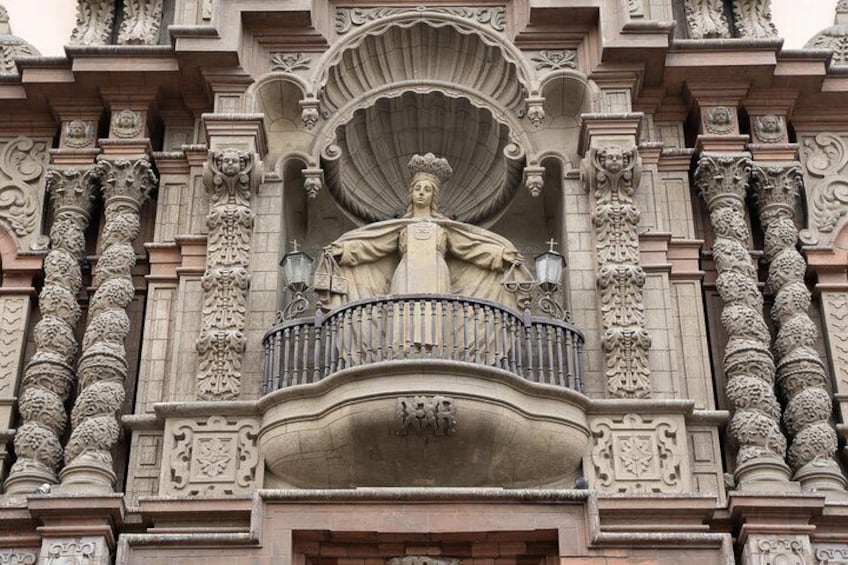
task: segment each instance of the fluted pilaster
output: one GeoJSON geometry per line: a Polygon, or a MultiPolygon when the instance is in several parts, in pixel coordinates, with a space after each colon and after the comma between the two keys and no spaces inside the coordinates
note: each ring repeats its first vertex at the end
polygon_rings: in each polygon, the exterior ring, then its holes
{"type": "Polygon", "coordinates": [[[794,221],[794,209],[804,180],[799,163],[754,166],[753,172],[759,215],[765,230],[765,253],[769,263],[768,288],[775,295],[771,314],[778,331],[774,346],[778,388],[785,402],[783,419],[790,441],[788,460],[796,478],[805,490],[845,490],[845,481],[834,457],[837,449],[837,435],[830,422],[832,409],[825,367],[815,348],[818,337],[817,329],[809,314],[811,295],[804,281],[807,264],[797,249],[798,231],[794,221]]]}
{"type": "Polygon", "coordinates": [[[743,214],[744,202],[750,178],[751,163],[747,156],[705,155],[699,160],[695,175],[696,185],[706,201],[715,235],[713,255],[717,272],[716,286],[723,303],[721,322],[728,336],[724,359],[724,369],[727,380],[726,394],[733,410],[729,430],[738,447],[736,475],[737,482],[743,489],[756,483],[774,486],[788,482],[789,470],[785,463],[786,441],[780,428],[780,407],[774,392],[775,367],[769,347],[770,337],[763,315],[763,299],[757,285],[757,275],[747,248],[751,235],[743,214]]]}
{"type": "Polygon", "coordinates": [[[19,408],[22,422],[16,433],[14,442],[17,459],[5,484],[8,493],[32,492],[44,483],[56,483],[62,452],[60,437],[65,432],[67,417],[64,405],[73,386],[74,378],[73,364],[78,348],[75,332],[81,313],[77,299],[82,283],[80,264],[85,252],[85,231],[89,222],[93,194],[97,176],[92,167],[84,170],[72,169],[53,169],[46,172],[47,188],[55,210],[55,218],[50,231],[51,249],[44,261],[45,281],[38,300],[42,317],[34,328],[35,352],[26,367],[19,399],[19,408]]]}
{"type": "Polygon", "coordinates": [[[199,357],[197,398],[209,400],[228,400],[238,398],[241,388],[241,366],[246,342],[244,333],[247,295],[250,283],[249,262],[250,243],[255,215],[250,207],[250,198],[261,177],[261,164],[257,154],[226,147],[220,151],[210,151],[204,170],[204,185],[210,196],[210,205],[207,221],[209,232],[207,247],[207,269],[202,279],[203,297],[201,331],[196,344],[199,357]]]}
{"type": "Polygon", "coordinates": [[[127,363],[124,342],[130,330],[130,323],[126,311],[135,294],[131,273],[136,261],[133,243],[139,232],[139,209],[157,182],[151,165],[145,158],[134,160],[100,160],[96,166],[101,180],[105,206],[105,224],[103,232],[103,250],[93,273],[93,285],[96,289],[90,303],[88,322],[82,344],[83,349],[78,366],[79,394],[71,415],[72,431],[65,450],[66,465],[61,474],[63,488],[90,491],[111,491],[115,479],[110,451],[118,439],[120,428],[116,417],[125,399],[124,385],[127,374],[127,363]]]}
{"type": "Polygon", "coordinates": [[[648,362],[648,351],[652,342],[646,331],[642,288],[645,283],[645,273],[641,266],[637,228],[641,214],[632,196],[639,184],[642,162],[635,147],[625,149],[619,146],[611,145],[590,150],[584,162],[584,173],[595,196],[594,222],[597,240],[598,283],[603,328],[602,343],[605,355],[608,392],[611,396],[629,398],[646,397],[650,395],[650,372],[648,362]]]}

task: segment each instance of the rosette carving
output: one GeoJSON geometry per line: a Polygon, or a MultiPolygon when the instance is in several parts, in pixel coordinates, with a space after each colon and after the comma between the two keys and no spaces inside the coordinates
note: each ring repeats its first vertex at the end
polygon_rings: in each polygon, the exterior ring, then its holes
{"type": "Polygon", "coordinates": [[[204,293],[203,299],[201,331],[195,346],[199,354],[198,397],[203,399],[225,400],[237,398],[240,391],[242,358],[246,342],[244,334],[247,295],[250,283],[249,263],[250,241],[255,216],[250,207],[251,192],[260,182],[261,164],[256,154],[228,148],[218,152],[210,152],[204,171],[204,184],[211,199],[207,222],[208,229],[207,268],[201,282],[204,293]]]}
{"type": "Polygon", "coordinates": [[[94,187],[97,177],[93,170],[53,169],[47,172],[47,186],[55,211],[55,218],[50,231],[52,246],[44,262],[45,281],[39,300],[42,317],[34,328],[35,352],[26,367],[19,399],[19,406],[22,422],[16,433],[14,442],[17,459],[6,482],[7,492],[32,492],[45,482],[55,483],[62,452],[59,438],[65,431],[67,417],[64,406],[72,387],[73,377],[72,364],[79,348],[73,331],[79,321],[80,309],[77,298],[81,285],[80,263],[85,250],[84,232],[89,223],[94,187]]]}
{"type": "Polygon", "coordinates": [[[89,306],[88,321],[84,336],[78,370],[80,392],[71,415],[72,432],[65,449],[66,468],[61,472],[63,485],[83,484],[97,490],[112,490],[114,478],[110,451],[118,439],[120,430],[117,417],[125,398],[124,383],[128,373],[124,342],[131,327],[126,311],[135,294],[132,278],[132,269],[135,264],[135,254],[132,244],[138,235],[140,226],[139,209],[157,182],[150,162],[143,158],[136,160],[103,160],[98,162],[96,169],[101,181],[105,206],[105,223],[102,237],[103,251],[94,269],[92,282],[96,289],[89,306]]]}
{"type": "Polygon", "coordinates": [[[738,445],[736,478],[743,487],[747,480],[785,481],[788,477],[788,469],[783,462],[786,450],[786,440],[780,428],[780,408],[773,390],[775,374],[774,361],[769,350],[770,336],[762,314],[763,299],[757,287],[757,278],[748,249],[750,233],[743,214],[744,201],[750,177],[751,165],[747,156],[714,156],[705,154],[699,161],[695,176],[696,185],[707,203],[715,236],[713,253],[717,274],[716,286],[723,303],[721,322],[728,336],[724,357],[724,369],[727,379],[726,393],[733,412],[729,428],[731,435],[738,445]]]}
{"type": "Polygon", "coordinates": [[[637,231],[640,213],[632,195],[640,181],[641,161],[636,148],[624,149],[618,145],[592,149],[584,164],[586,177],[595,196],[594,222],[597,240],[598,280],[603,328],[602,344],[606,358],[606,372],[609,394],[618,397],[647,397],[650,393],[650,376],[648,357],[651,341],[646,331],[642,288],[645,283],[645,274],[639,263],[639,247],[637,231]]]}
{"type": "Polygon", "coordinates": [[[830,422],[832,406],[827,387],[828,380],[824,365],[815,348],[818,338],[818,332],[808,313],[811,301],[810,293],[805,284],[806,262],[797,249],[798,233],[794,220],[794,211],[803,183],[800,164],[794,163],[789,165],[757,166],[753,169],[760,220],[765,229],[765,254],[769,262],[768,289],[775,295],[771,314],[777,330],[774,348],[777,364],[776,373],[779,390],[785,402],[783,420],[790,439],[788,461],[797,479],[806,490],[844,490],[845,482],[834,458],[837,448],[837,435],[830,422]]]}

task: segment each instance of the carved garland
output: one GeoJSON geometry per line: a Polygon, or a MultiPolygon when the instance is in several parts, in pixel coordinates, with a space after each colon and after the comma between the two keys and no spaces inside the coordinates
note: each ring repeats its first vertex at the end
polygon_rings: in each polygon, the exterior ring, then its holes
{"type": "Polygon", "coordinates": [[[648,363],[648,351],[652,342],[646,331],[642,291],[645,281],[645,274],[639,263],[639,247],[637,231],[640,213],[632,196],[640,181],[641,160],[635,147],[626,150],[616,145],[590,151],[587,175],[595,195],[594,223],[597,239],[598,280],[603,328],[602,344],[606,357],[606,372],[609,394],[618,397],[647,397],[650,393],[650,373],[648,363]]]}
{"type": "Polygon", "coordinates": [[[96,290],[91,300],[78,370],[80,392],[72,412],[72,432],[65,450],[66,467],[62,472],[63,484],[79,482],[102,484],[114,481],[110,451],[119,438],[119,425],[116,416],[125,401],[124,383],[127,375],[127,363],[124,342],[130,330],[130,322],[125,310],[136,295],[131,273],[137,258],[132,244],[138,235],[140,226],[139,209],[157,182],[150,163],[143,158],[136,160],[101,161],[96,165],[102,184],[105,206],[105,224],[103,232],[103,250],[94,270],[92,283],[96,290]]]}
{"type": "Polygon", "coordinates": [[[733,411],[729,429],[739,448],[737,455],[737,477],[742,478],[749,476],[742,472],[760,470],[759,463],[769,463],[785,480],[789,477],[783,461],[786,449],[786,440],[779,425],[780,407],[773,391],[775,368],[769,347],[770,335],[762,315],[763,299],[757,285],[757,276],[748,251],[749,231],[743,215],[744,200],[750,175],[750,160],[744,156],[715,156],[703,155],[699,161],[695,176],[697,186],[707,203],[715,236],[713,255],[718,275],[716,286],[723,303],[721,322],[728,335],[723,366],[727,377],[726,393],[733,411]]]}
{"type": "Polygon", "coordinates": [[[62,452],[59,437],[64,433],[67,418],[64,406],[73,384],[74,371],[72,365],[78,349],[78,344],[74,333],[81,314],[77,299],[82,283],[80,264],[85,252],[84,232],[89,222],[96,175],[91,168],[82,172],[76,169],[54,170],[47,172],[47,188],[55,209],[55,219],[50,231],[52,248],[44,260],[45,283],[38,299],[42,317],[34,328],[35,352],[26,367],[19,400],[22,423],[17,430],[14,442],[17,459],[6,482],[7,492],[32,492],[44,482],[55,483],[62,452]]]}
{"type": "Polygon", "coordinates": [[[212,400],[228,400],[238,397],[240,390],[242,358],[245,346],[244,330],[247,294],[250,282],[250,274],[248,270],[251,233],[255,216],[249,206],[251,193],[260,180],[261,164],[256,154],[228,148],[218,152],[210,152],[204,171],[204,184],[211,198],[207,224],[209,230],[206,272],[202,279],[203,297],[201,331],[195,347],[200,355],[198,379],[198,398],[212,400]]]}
{"type": "Polygon", "coordinates": [[[761,222],[765,227],[765,251],[769,264],[768,286],[775,296],[771,314],[778,330],[774,348],[777,358],[777,378],[781,393],[785,400],[784,423],[791,439],[787,461],[806,490],[844,490],[844,480],[834,457],[837,447],[837,435],[830,422],[832,408],[824,365],[815,348],[819,332],[808,314],[812,297],[804,282],[807,264],[797,249],[798,231],[794,222],[794,208],[803,183],[800,166],[794,164],[787,166],[755,167],[753,172],[761,222]]]}

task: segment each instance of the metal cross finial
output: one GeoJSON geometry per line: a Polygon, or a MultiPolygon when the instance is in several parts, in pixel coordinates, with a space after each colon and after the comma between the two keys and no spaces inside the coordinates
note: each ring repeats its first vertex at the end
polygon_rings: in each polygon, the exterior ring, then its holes
{"type": "Polygon", "coordinates": [[[552,238],[546,242],[549,246],[549,252],[555,252],[554,247],[558,245],[558,243],[552,238]]]}
{"type": "Polygon", "coordinates": [[[297,240],[291,240],[290,243],[292,245],[292,249],[291,252],[295,252],[299,251],[298,246],[297,240]]]}

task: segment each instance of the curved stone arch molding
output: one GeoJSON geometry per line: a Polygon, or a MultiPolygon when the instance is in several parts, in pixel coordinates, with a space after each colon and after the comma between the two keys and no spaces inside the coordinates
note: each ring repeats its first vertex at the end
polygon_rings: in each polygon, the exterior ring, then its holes
{"type": "Polygon", "coordinates": [[[426,10],[412,9],[408,12],[402,12],[364,25],[344,38],[329,49],[315,66],[309,79],[314,89],[307,94],[317,97],[326,84],[331,69],[338,65],[346,51],[356,48],[367,38],[381,35],[393,27],[409,28],[422,23],[435,28],[449,26],[462,35],[477,35],[485,44],[500,50],[506,61],[515,67],[520,84],[524,87],[526,96],[535,95],[534,83],[535,71],[529,68],[523,54],[503,36],[484,26],[453,15],[426,10]]]}
{"type": "MultiPolygon", "coordinates": [[[[309,93],[311,89],[309,83],[300,76],[290,73],[282,71],[273,71],[262,76],[249,86],[245,94],[246,100],[246,106],[254,111],[263,113],[261,95],[265,89],[276,84],[288,83],[296,88],[300,94],[295,103],[299,104],[304,100],[312,97],[309,93]]],[[[310,136],[314,135],[314,130],[310,131],[309,128],[303,128],[299,127],[298,131],[310,136]]],[[[298,115],[293,117],[294,121],[301,120],[299,112],[298,115]]],[[[270,126],[268,119],[266,113],[266,126],[270,126]]]]}

